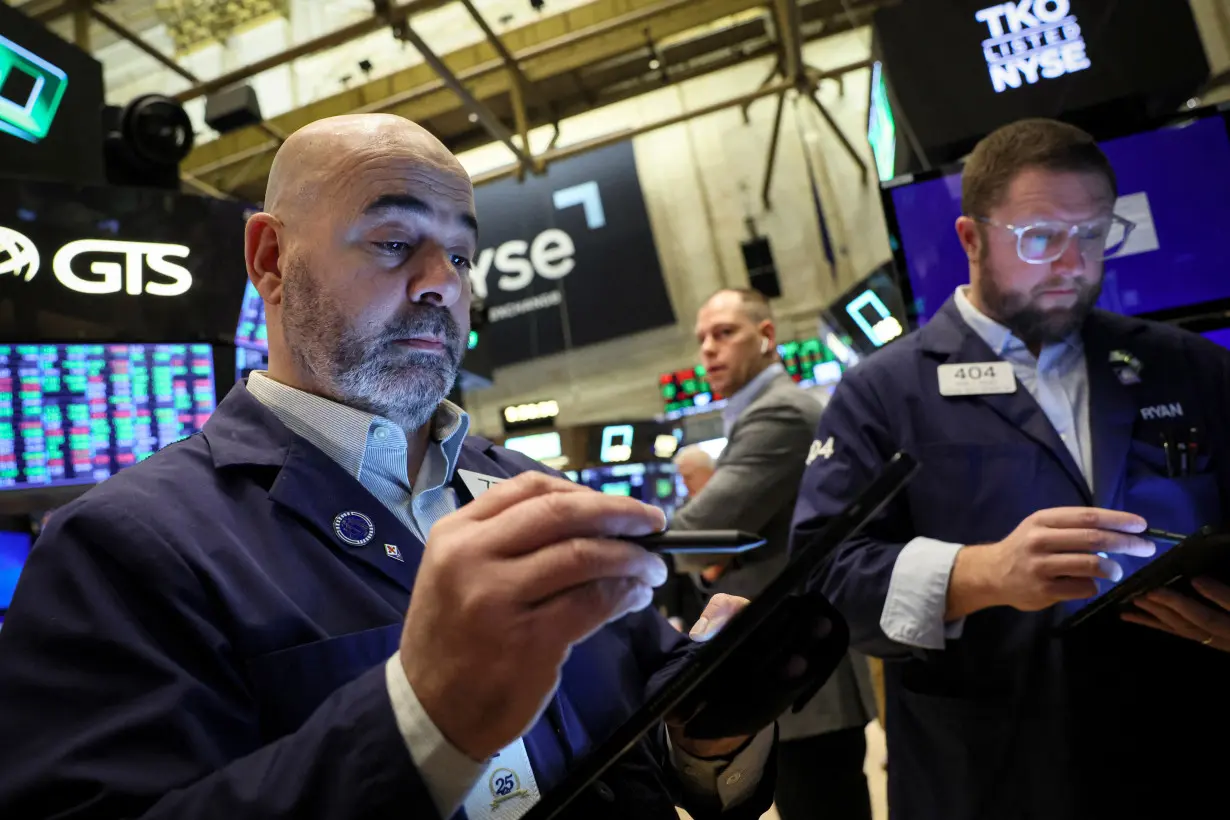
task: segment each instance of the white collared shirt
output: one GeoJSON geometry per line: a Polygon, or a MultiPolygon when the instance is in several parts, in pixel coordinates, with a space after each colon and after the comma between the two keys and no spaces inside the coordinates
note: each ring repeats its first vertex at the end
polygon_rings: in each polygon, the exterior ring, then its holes
{"type": "MultiPolygon", "coordinates": [[[[247,389],[288,428],[324,452],[363,486],[425,543],[434,523],[460,506],[450,484],[469,425],[469,415],[451,402],[443,401],[432,420],[432,433],[421,466],[413,483],[408,478],[408,446],[405,432],[392,421],[271,380],[264,371],[254,371],[248,376],[247,389]]],[[[460,805],[488,764],[474,761],[448,742],[417,699],[396,653],[386,664],[386,684],[397,724],[414,762],[441,816],[450,817],[460,805]]],[[[773,731],[771,726],[731,762],[699,760],[672,746],[671,756],[685,786],[690,792],[719,797],[724,806],[733,805],[754,793],[773,744],[773,731]]]]}
{"type": "MultiPolygon", "coordinates": [[[[1083,347],[1078,333],[1064,341],[1043,346],[1038,357],[1006,327],[983,314],[968,299],[964,285],[954,293],[954,303],[964,322],[1003,360],[1011,364],[1016,378],[1037,402],[1077,464],[1091,489],[1093,481],[1093,462],[1089,412],[1089,382],[1083,347]]],[[[948,584],[957,554],[963,545],[920,536],[911,540],[897,556],[879,625],[888,638],[921,649],[941,650],[946,640],[960,638],[965,620],[945,623],[948,584]]]]}

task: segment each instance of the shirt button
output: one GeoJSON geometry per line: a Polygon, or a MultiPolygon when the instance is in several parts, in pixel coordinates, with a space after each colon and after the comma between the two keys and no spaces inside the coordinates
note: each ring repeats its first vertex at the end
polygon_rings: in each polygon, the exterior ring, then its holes
{"type": "Polygon", "coordinates": [[[733,786],[740,781],[742,776],[740,771],[736,771],[728,776],[725,781],[727,786],[733,786]]]}
{"type": "Polygon", "coordinates": [[[387,430],[382,427],[377,427],[374,434],[376,439],[383,440],[387,438],[388,434],[387,430]]]}
{"type": "Polygon", "coordinates": [[[594,785],[595,792],[600,799],[605,802],[614,802],[615,795],[611,787],[602,781],[596,781],[594,785]]]}

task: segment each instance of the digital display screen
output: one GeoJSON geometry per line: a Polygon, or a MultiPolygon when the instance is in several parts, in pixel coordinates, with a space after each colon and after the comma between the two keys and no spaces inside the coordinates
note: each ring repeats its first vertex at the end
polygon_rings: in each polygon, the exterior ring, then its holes
{"type": "Polygon", "coordinates": [[[1208,331],[1202,332],[1201,335],[1213,342],[1230,350],[1230,327],[1208,331]]]}
{"type": "Polygon", "coordinates": [[[246,281],[243,230],[248,208],[242,203],[149,188],[128,188],[5,179],[0,173],[0,342],[13,344],[40,343],[231,343],[246,281]]]}
{"type": "Polygon", "coordinates": [[[836,363],[836,357],[817,337],[798,341],[793,341],[778,345],[779,356],[786,371],[796,383],[814,383],[816,367],[827,363],[836,363]]]}
{"type": "Polygon", "coordinates": [[[245,379],[254,371],[268,371],[268,352],[256,349],[236,347],[236,380],[241,381],[245,379]]]}
{"type": "Polygon", "coordinates": [[[910,138],[935,165],[954,161],[968,151],[975,141],[1000,125],[1031,117],[1059,118],[1083,127],[1108,128],[1142,121],[1144,117],[1177,109],[1205,83],[1211,71],[1189,3],[1151,0],[1019,0],[1010,4],[993,0],[928,0],[885,4],[875,11],[874,34],[900,119],[909,123],[910,138]]]}
{"type": "Polygon", "coordinates": [[[4,3],[0,3],[0,176],[57,179],[78,182],[103,182],[105,175],[101,108],[104,102],[103,66],[86,51],[62,39],[42,24],[4,3]]]}
{"type": "Polygon", "coordinates": [[[694,408],[705,408],[715,400],[715,393],[707,381],[705,368],[700,364],[695,367],[661,374],[659,378],[660,390],[665,403],[665,410],[669,414],[694,408]]]}
{"type": "MultiPolygon", "coordinates": [[[[1106,262],[1100,308],[1128,315],[1146,314],[1230,297],[1230,259],[1224,249],[1223,227],[1230,224],[1230,136],[1222,116],[1209,116],[1178,126],[1151,131],[1100,143],[1115,169],[1120,193],[1115,212],[1137,225],[1122,250],[1106,262]]],[[[911,292],[918,325],[925,324],[959,286],[968,282],[968,263],[953,226],[961,211],[961,176],[954,174],[886,189],[886,195],[911,292]]]]}
{"type": "Polygon", "coordinates": [[[32,538],[29,533],[21,532],[0,531],[0,613],[4,612],[10,605],[15,588],[22,569],[31,548],[32,538]]]}
{"type": "Polygon", "coordinates": [[[209,345],[159,344],[116,344],[108,345],[0,345],[0,490],[94,483],[152,455],[156,451],[201,429],[216,405],[212,351],[209,345]]]}
{"type": "Polygon", "coordinates": [[[520,453],[538,461],[560,458],[563,454],[561,437],[559,432],[548,432],[507,438],[502,445],[506,448],[520,453]]]}
{"type": "Polygon", "coordinates": [[[262,351],[268,351],[267,327],[263,300],[250,280],[246,282],[235,339],[235,346],[262,351]]]}

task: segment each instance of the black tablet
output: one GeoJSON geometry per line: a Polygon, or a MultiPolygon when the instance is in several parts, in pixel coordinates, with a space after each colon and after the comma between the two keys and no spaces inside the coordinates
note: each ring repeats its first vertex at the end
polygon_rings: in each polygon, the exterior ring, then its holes
{"type": "Polygon", "coordinates": [[[907,484],[918,468],[917,462],[905,453],[899,453],[891,459],[878,477],[844,510],[828,522],[811,543],[793,553],[788,564],[772,582],[713,638],[697,647],[668,682],[651,695],[644,705],[583,759],[558,786],[550,791],[524,816],[522,820],[552,820],[620,758],[634,746],[645,733],[660,725],[662,721],[711,675],[721,671],[724,662],[749,640],[772,643],[772,636],[761,635],[758,630],[783,603],[817,571],[836,547],[855,534],[907,484]]]}
{"type": "Polygon", "coordinates": [[[645,536],[626,538],[651,552],[672,554],[727,555],[738,555],[761,547],[767,542],[761,536],[736,530],[668,530],[664,532],[645,536]]]}
{"type": "Polygon", "coordinates": [[[1230,530],[1224,527],[1207,526],[1176,544],[1168,538],[1156,537],[1152,538],[1158,549],[1154,556],[1148,559],[1132,559],[1131,564],[1115,556],[1129,573],[1117,583],[1102,579],[1098,580],[1099,595],[1093,598],[1068,604],[1069,613],[1059,625],[1059,630],[1067,630],[1086,622],[1100,614],[1119,610],[1130,603],[1134,598],[1161,587],[1174,586],[1198,576],[1211,573],[1230,563],[1230,530]],[[1139,564],[1134,569],[1132,563],[1139,564]]]}

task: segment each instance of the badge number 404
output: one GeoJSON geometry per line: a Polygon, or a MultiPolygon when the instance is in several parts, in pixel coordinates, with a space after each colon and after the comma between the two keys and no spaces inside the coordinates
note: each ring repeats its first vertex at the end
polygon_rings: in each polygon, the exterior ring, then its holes
{"type": "Polygon", "coordinates": [[[942,396],[959,396],[1001,394],[1009,394],[1015,392],[1016,386],[1015,376],[1010,364],[1000,362],[949,364],[938,367],[939,387],[942,396]]]}

